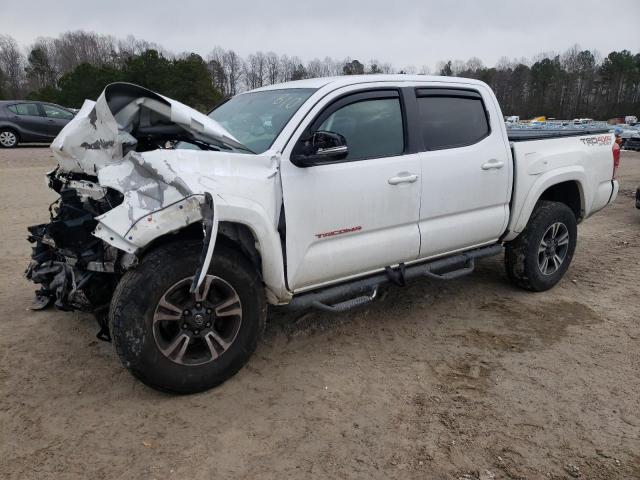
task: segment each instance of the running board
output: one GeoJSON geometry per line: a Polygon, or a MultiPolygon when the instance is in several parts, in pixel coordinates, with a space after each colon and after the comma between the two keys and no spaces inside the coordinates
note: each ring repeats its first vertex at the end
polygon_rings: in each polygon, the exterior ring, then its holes
{"type": "Polygon", "coordinates": [[[377,295],[377,287],[373,289],[370,295],[365,295],[353,298],[352,299],[337,303],[333,305],[328,305],[319,301],[314,301],[311,306],[320,310],[334,313],[338,313],[346,311],[372,303],[377,295]]]}
{"type": "Polygon", "coordinates": [[[439,280],[452,280],[474,272],[476,259],[501,254],[502,250],[502,244],[494,244],[447,257],[408,266],[401,264],[395,268],[387,267],[385,272],[318,290],[295,295],[290,303],[282,308],[295,311],[314,308],[333,313],[342,312],[371,303],[376,297],[378,287],[387,283],[394,283],[400,286],[404,286],[406,280],[422,277],[426,277],[439,280]]]}
{"type": "Polygon", "coordinates": [[[464,266],[458,269],[439,274],[428,270],[423,274],[429,278],[440,280],[452,280],[469,274],[473,272],[475,268],[475,258],[471,258],[467,260],[464,266]]]}

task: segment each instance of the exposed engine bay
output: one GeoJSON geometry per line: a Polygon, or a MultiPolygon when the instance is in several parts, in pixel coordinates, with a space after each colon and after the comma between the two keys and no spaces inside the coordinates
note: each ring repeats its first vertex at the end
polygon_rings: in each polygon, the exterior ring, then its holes
{"type": "Polygon", "coordinates": [[[205,233],[212,234],[213,205],[204,203],[206,191],[196,191],[177,176],[166,156],[149,160],[143,155],[170,150],[177,159],[181,155],[174,147],[180,142],[187,142],[200,151],[234,151],[244,147],[214,121],[184,105],[137,86],[128,84],[111,84],[96,102],[88,101],[54,141],[51,148],[59,164],[55,170],[47,174],[48,186],[61,196],[49,208],[51,222],[29,227],[29,241],[33,244],[32,259],[26,271],[26,277],[40,286],[33,304],[33,309],[42,309],[52,304],[63,310],[78,310],[95,313],[100,320],[108,310],[110,299],[121,275],[138,263],[138,254],[154,239],[204,219],[203,209],[209,218],[204,223],[205,233]]]}
{"type": "Polygon", "coordinates": [[[106,308],[117,283],[117,276],[136,262],[135,256],[129,255],[128,264],[123,264],[124,256],[118,254],[118,250],[92,235],[98,222],[95,218],[122,203],[123,194],[112,189],[100,187],[96,179],[83,174],[62,174],[57,169],[48,174],[49,186],[61,196],[49,207],[51,223],[30,226],[28,239],[33,245],[32,258],[26,273],[27,278],[40,285],[33,308],[41,309],[55,302],[56,307],[63,310],[77,310],[98,312],[106,308]]]}

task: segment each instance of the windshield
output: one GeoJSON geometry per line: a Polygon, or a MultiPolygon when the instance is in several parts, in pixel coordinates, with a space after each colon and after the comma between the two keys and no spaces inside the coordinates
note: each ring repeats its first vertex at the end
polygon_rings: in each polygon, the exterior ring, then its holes
{"type": "Polygon", "coordinates": [[[256,153],[261,153],[267,150],[280,132],[293,115],[316,89],[280,89],[242,94],[232,98],[209,113],[209,117],[218,122],[241,143],[256,153]]]}

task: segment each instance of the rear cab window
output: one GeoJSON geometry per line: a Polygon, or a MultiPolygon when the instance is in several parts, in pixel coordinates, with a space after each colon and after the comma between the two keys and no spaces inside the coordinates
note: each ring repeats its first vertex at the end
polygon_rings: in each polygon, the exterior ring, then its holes
{"type": "Polygon", "coordinates": [[[417,88],[416,93],[420,123],[420,130],[424,144],[425,150],[437,150],[462,147],[472,145],[479,142],[490,135],[491,131],[488,115],[481,94],[475,90],[467,89],[441,88],[417,88]]]}

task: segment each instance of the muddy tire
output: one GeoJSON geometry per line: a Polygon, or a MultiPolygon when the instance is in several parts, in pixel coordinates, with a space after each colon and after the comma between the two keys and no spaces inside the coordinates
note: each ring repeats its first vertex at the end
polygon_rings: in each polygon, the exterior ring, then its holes
{"type": "Polygon", "coordinates": [[[243,367],[254,351],[265,324],[266,304],[262,283],[251,264],[240,252],[225,246],[216,246],[210,270],[198,296],[189,293],[189,286],[199,261],[201,242],[171,243],[158,248],[143,258],[137,268],[126,273],[116,288],[110,307],[110,330],[116,350],[124,366],[137,378],[149,386],[162,391],[184,394],[200,392],[221,384],[243,367]]]}
{"type": "Polygon", "coordinates": [[[566,205],[562,203],[549,201],[540,201],[536,207],[524,231],[514,240],[506,245],[505,256],[505,268],[510,281],[519,287],[527,290],[539,292],[548,290],[557,284],[567,271],[575,250],[577,238],[577,223],[573,211],[566,205]]]}

